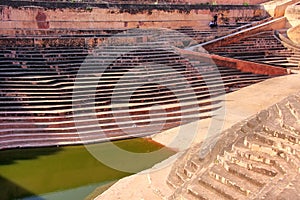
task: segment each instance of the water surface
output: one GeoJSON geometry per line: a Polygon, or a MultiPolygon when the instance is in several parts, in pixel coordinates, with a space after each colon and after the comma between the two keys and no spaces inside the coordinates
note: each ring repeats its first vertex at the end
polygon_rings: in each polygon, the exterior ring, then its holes
{"type": "MultiPolygon", "coordinates": [[[[0,151],[0,199],[5,200],[35,196],[41,199],[53,199],[53,197],[60,199],[57,195],[65,195],[72,194],[72,190],[80,193],[80,190],[86,192],[92,190],[98,185],[119,179],[131,174],[119,171],[106,166],[93,157],[86,149],[85,146],[68,146],[66,147],[57,147],[18,149],[0,151]]],[[[137,139],[124,140],[113,142],[118,146],[128,151],[142,153],[155,151],[163,147],[149,139],[135,138],[137,139]]],[[[160,156],[146,163],[139,163],[139,160],[136,160],[135,164],[140,166],[141,170],[148,168],[175,153],[169,149],[164,148],[160,156]]],[[[104,143],[90,145],[109,155],[112,146],[104,143]]],[[[78,199],[82,199],[82,197],[78,194],[78,199]]]]}

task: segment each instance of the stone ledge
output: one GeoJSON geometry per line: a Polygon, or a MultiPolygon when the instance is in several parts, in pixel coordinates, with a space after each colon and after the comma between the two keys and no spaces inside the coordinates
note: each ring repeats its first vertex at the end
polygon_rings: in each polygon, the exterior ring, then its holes
{"type": "Polygon", "coordinates": [[[99,3],[87,2],[89,3],[83,2],[82,3],[76,2],[60,2],[38,1],[18,1],[2,0],[0,5],[5,5],[10,6],[16,8],[27,6],[34,6],[46,8],[51,9],[74,8],[78,9],[82,9],[95,7],[107,9],[111,8],[113,9],[117,8],[126,12],[137,12],[147,10],[166,10],[164,11],[173,10],[179,10],[183,11],[188,12],[194,9],[198,9],[199,10],[204,9],[208,9],[213,11],[222,10],[231,10],[254,9],[263,9],[262,5],[218,5],[196,4],[143,4],[113,3],[99,3]]]}
{"type": "Polygon", "coordinates": [[[213,64],[220,65],[241,70],[243,72],[250,72],[255,74],[272,75],[283,75],[290,74],[290,71],[284,68],[272,66],[270,65],[258,63],[230,58],[224,57],[217,55],[212,55],[204,53],[190,51],[188,50],[178,49],[178,52],[188,57],[195,57],[197,58],[202,57],[200,58],[208,62],[214,61],[213,62],[213,64]]]}

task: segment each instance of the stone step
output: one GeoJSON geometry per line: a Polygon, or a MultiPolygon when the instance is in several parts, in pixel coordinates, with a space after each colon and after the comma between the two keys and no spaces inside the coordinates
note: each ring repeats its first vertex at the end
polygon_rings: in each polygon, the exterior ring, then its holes
{"type": "MultiPolygon", "coordinates": [[[[258,46],[260,47],[254,46],[250,46],[252,47],[246,46],[236,46],[234,47],[230,46],[226,48],[222,47],[215,49],[214,48],[214,53],[218,54],[227,53],[238,53],[242,50],[244,50],[244,51],[240,53],[258,52],[273,51],[287,50],[286,49],[286,48],[281,46],[273,45],[267,45],[263,46],[258,46]],[[254,50],[257,49],[257,51],[254,50]]],[[[238,54],[241,55],[243,54],[238,54]]]]}
{"type": "Polygon", "coordinates": [[[262,152],[255,151],[251,151],[247,148],[245,147],[243,143],[237,143],[233,145],[233,150],[237,156],[244,157],[244,158],[255,161],[264,163],[277,168],[282,173],[286,173],[289,171],[290,165],[286,163],[286,161],[278,156],[272,156],[266,153],[262,152]]]}
{"type": "Polygon", "coordinates": [[[272,65],[281,67],[286,68],[297,68],[298,66],[298,64],[289,62],[285,62],[287,63],[282,63],[278,64],[274,63],[272,65]]]}
{"type": "Polygon", "coordinates": [[[279,139],[286,140],[292,143],[297,145],[300,144],[300,140],[297,134],[295,134],[286,130],[282,129],[282,127],[278,125],[276,125],[270,122],[267,122],[267,123],[263,125],[263,129],[262,131],[269,135],[279,139]]]}
{"type": "Polygon", "coordinates": [[[204,200],[208,200],[217,199],[215,200],[224,199],[228,199],[223,196],[219,194],[213,190],[211,190],[207,187],[204,186],[200,184],[195,183],[197,184],[191,184],[191,186],[188,186],[187,191],[188,189],[188,193],[192,195],[198,199],[204,200]]]}
{"type": "Polygon", "coordinates": [[[263,132],[258,132],[254,134],[265,140],[266,140],[273,144],[271,145],[278,150],[277,151],[277,152],[281,150],[282,150],[296,157],[300,158],[300,145],[289,141],[288,139],[284,139],[277,137],[276,137],[269,133],[262,131],[263,132]]]}
{"type": "Polygon", "coordinates": [[[268,165],[270,164],[265,164],[265,163],[247,159],[247,158],[236,155],[234,153],[224,152],[224,158],[223,156],[219,156],[218,159],[221,164],[222,164],[225,162],[229,162],[237,165],[246,169],[246,170],[250,170],[260,174],[272,177],[277,175],[279,173],[277,169],[273,166],[268,165]]]}
{"type": "Polygon", "coordinates": [[[192,166],[190,161],[188,161],[185,165],[183,171],[184,169],[184,174],[189,178],[191,178],[193,176],[197,169],[196,169],[192,166]]]}
{"type": "Polygon", "coordinates": [[[183,167],[179,167],[177,168],[175,173],[178,178],[179,181],[183,183],[187,181],[189,178],[184,172],[184,171],[183,167]]]}
{"type": "Polygon", "coordinates": [[[232,187],[237,190],[238,190],[244,194],[244,195],[249,196],[254,194],[258,192],[260,188],[255,184],[252,183],[238,176],[228,172],[223,166],[219,164],[216,164],[210,169],[209,174],[217,180],[222,182],[222,183],[232,187]]]}
{"type": "Polygon", "coordinates": [[[166,181],[168,185],[175,189],[179,188],[184,183],[181,178],[179,178],[176,174],[171,172],[168,177],[166,181]]]}
{"type": "Polygon", "coordinates": [[[287,61],[295,66],[298,66],[299,68],[300,64],[299,66],[300,60],[300,58],[297,58],[293,56],[289,57],[291,58],[287,58],[287,61]]]}
{"type": "Polygon", "coordinates": [[[255,59],[256,58],[250,59],[249,60],[257,61],[260,61],[272,63],[273,61],[276,62],[286,62],[287,60],[288,59],[284,56],[272,56],[268,57],[263,57],[255,59]]]}
{"type": "Polygon", "coordinates": [[[200,159],[198,154],[190,160],[190,165],[195,171],[199,169],[200,168],[202,163],[201,159],[200,159]]]}
{"type": "Polygon", "coordinates": [[[257,59],[264,59],[268,60],[279,59],[286,59],[286,56],[282,55],[277,55],[279,56],[273,55],[267,55],[269,56],[264,55],[260,54],[262,55],[245,55],[235,56],[236,59],[245,60],[253,60],[255,61],[257,59]]]}
{"type": "Polygon", "coordinates": [[[288,61],[294,54],[294,52],[283,45],[276,37],[273,32],[265,32],[263,33],[254,35],[245,38],[237,42],[224,46],[216,47],[211,50],[211,52],[217,54],[222,55],[228,57],[232,57],[240,59],[269,64],[282,67],[289,67],[293,68],[299,66],[295,61],[289,62],[288,61]]]}
{"type": "MultiPolygon", "coordinates": [[[[241,73],[233,74],[225,74],[221,73],[221,78],[216,78],[212,76],[208,76],[199,74],[193,74],[190,72],[184,75],[182,74],[176,74],[172,73],[165,77],[166,78],[174,77],[174,80],[170,81],[166,81],[165,86],[176,87],[173,89],[178,89],[183,88],[183,83],[190,82],[188,83],[194,84],[197,90],[202,89],[206,89],[212,87],[212,85],[220,85],[220,80],[222,79],[225,87],[231,84],[240,84],[243,82],[248,83],[246,82],[253,83],[268,78],[267,76],[251,75],[242,75],[241,73]],[[209,83],[209,86],[205,86],[205,83],[209,83]]],[[[28,88],[36,90],[63,90],[71,90],[75,87],[73,85],[74,81],[73,78],[70,78],[62,80],[55,80],[56,75],[48,80],[26,80],[22,81],[18,80],[8,80],[0,85],[10,88],[17,88],[21,90],[28,88]]],[[[99,80],[95,77],[83,79],[77,79],[77,84],[86,84],[89,80],[89,85],[85,87],[88,89],[91,87],[91,84],[97,84],[98,82],[100,89],[103,85],[103,90],[107,92],[112,92],[112,88],[118,83],[120,88],[129,87],[135,87],[139,85],[138,83],[133,83],[132,81],[124,80],[122,82],[118,82],[115,78],[121,78],[121,74],[120,76],[113,77],[111,76],[105,79],[103,78],[99,80]]],[[[143,79],[139,78],[139,83],[147,84],[152,79],[157,83],[162,82],[163,74],[157,73],[159,74],[152,74],[149,76],[145,76],[143,79]],[[156,78],[153,77],[156,76],[156,78]]],[[[116,93],[123,92],[118,88],[116,88],[116,93]]],[[[149,86],[144,87],[145,89],[154,88],[149,86]]],[[[134,76],[129,76],[125,79],[134,78],[134,76]]]]}
{"type": "Polygon", "coordinates": [[[235,189],[234,188],[222,183],[211,176],[207,173],[204,173],[199,179],[199,184],[213,191],[213,192],[223,196],[224,198],[234,200],[239,200],[248,199],[247,196],[235,189]]]}
{"type": "Polygon", "coordinates": [[[257,134],[254,133],[254,134],[247,135],[244,139],[244,145],[252,151],[257,151],[264,152],[272,156],[276,156],[279,150],[275,147],[273,147],[273,144],[269,144],[269,143],[273,142],[268,140],[263,137],[261,137],[257,134]]]}
{"type": "Polygon", "coordinates": [[[202,167],[200,158],[199,157],[198,152],[193,152],[194,155],[187,160],[184,166],[184,172],[189,178],[192,177],[193,174],[202,167]]]}
{"type": "Polygon", "coordinates": [[[236,164],[226,162],[224,163],[223,164],[224,168],[229,172],[242,178],[260,187],[261,187],[267,183],[271,177],[269,176],[264,175],[260,173],[258,173],[250,169],[247,169],[236,164]]]}

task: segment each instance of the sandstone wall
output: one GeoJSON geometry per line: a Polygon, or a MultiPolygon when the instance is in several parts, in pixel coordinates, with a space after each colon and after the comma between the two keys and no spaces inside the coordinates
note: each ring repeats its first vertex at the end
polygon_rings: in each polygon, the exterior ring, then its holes
{"type": "Polygon", "coordinates": [[[295,4],[294,4],[287,7],[285,12],[285,16],[289,22],[292,27],[300,25],[300,2],[295,4]]]}
{"type": "Polygon", "coordinates": [[[267,0],[184,0],[184,2],[196,4],[196,3],[200,4],[198,3],[204,3],[217,4],[232,5],[237,4],[237,5],[241,4],[245,4],[248,5],[246,4],[252,5],[259,4],[269,1],[267,0]]]}
{"type": "Polygon", "coordinates": [[[201,45],[201,47],[205,48],[208,52],[209,51],[214,48],[220,46],[225,46],[229,44],[237,42],[242,39],[252,34],[256,34],[257,33],[266,31],[282,29],[286,27],[286,18],[284,17],[280,17],[282,18],[277,18],[270,21],[268,21],[264,23],[240,32],[231,34],[226,37],[222,38],[218,38],[215,40],[209,41],[201,45]]]}
{"type": "Polygon", "coordinates": [[[296,3],[296,4],[289,6],[286,10],[285,15],[291,27],[287,32],[288,36],[291,40],[297,44],[300,44],[300,3],[296,3]]]}
{"type": "Polygon", "coordinates": [[[270,16],[275,17],[279,17],[284,16],[286,8],[290,5],[291,5],[298,1],[299,0],[273,0],[275,1],[270,1],[263,4],[263,5],[265,9],[270,15],[270,16]]]}
{"type": "Polygon", "coordinates": [[[27,6],[3,5],[5,6],[0,6],[0,28],[4,28],[45,29],[65,28],[84,29],[90,28],[91,29],[99,28],[103,29],[122,28],[134,28],[138,27],[145,28],[151,27],[170,28],[177,28],[183,26],[192,26],[196,28],[206,26],[211,21],[214,14],[218,13],[220,17],[220,24],[222,20],[230,23],[250,21],[251,19],[267,17],[267,13],[259,6],[193,6],[184,6],[170,7],[166,6],[150,7],[141,7],[137,6],[131,7],[109,7],[111,8],[87,6],[79,8],[63,6],[59,8],[51,7],[43,7],[35,5],[27,6]]]}

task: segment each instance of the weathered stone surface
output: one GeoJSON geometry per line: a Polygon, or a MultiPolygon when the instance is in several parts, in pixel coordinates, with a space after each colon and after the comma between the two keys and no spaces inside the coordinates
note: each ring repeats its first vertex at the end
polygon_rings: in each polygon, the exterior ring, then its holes
{"type": "MultiPolygon", "coordinates": [[[[208,48],[209,52],[215,54],[222,56],[253,62],[262,63],[274,66],[285,68],[298,68],[300,60],[299,56],[300,54],[300,48],[293,48],[288,46],[277,37],[274,31],[263,31],[256,34],[249,35],[236,41],[232,40],[231,43],[227,43],[216,45],[209,45],[208,48]]],[[[247,67],[250,68],[250,66],[247,67]]]]}
{"type": "Polygon", "coordinates": [[[42,30],[67,28],[72,29],[83,29],[87,28],[91,29],[138,28],[179,28],[182,26],[203,27],[207,27],[212,18],[215,13],[219,14],[219,20],[232,24],[238,22],[248,22],[269,17],[261,5],[250,5],[246,6],[242,5],[213,5],[199,4],[195,5],[175,4],[161,4],[157,5],[153,4],[133,4],[85,3],[58,2],[44,1],[1,1],[0,12],[0,27],[14,29],[18,28],[29,29],[38,29],[42,30]]]}
{"type": "MultiPolygon", "coordinates": [[[[184,192],[191,194],[194,198],[203,199],[214,199],[214,196],[219,195],[219,199],[298,199],[300,182],[299,157],[300,146],[298,141],[300,137],[299,117],[300,109],[299,105],[300,100],[299,93],[287,98],[252,117],[227,130],[208,157],[203,159],[200,168],[194,172],[193,176],[180,186],[175,189],[173,199],[183,195],[184,192]],[[201,187],[209,188],[209,193],[201,187]],[[273,132],[265,127],[272,127],[273,132]],[[293,137],[293,139],[288,138],[293,137]]],[[[200,150],[200,146],[195,146],[192,152],[188,152],[182,162],[189,162],[189,158],[196,154],[196,148],[200,150]]],[[[177,169],[183,164],[178,161],[178,165],[173,168],[173,171],[177,169]]]]}

